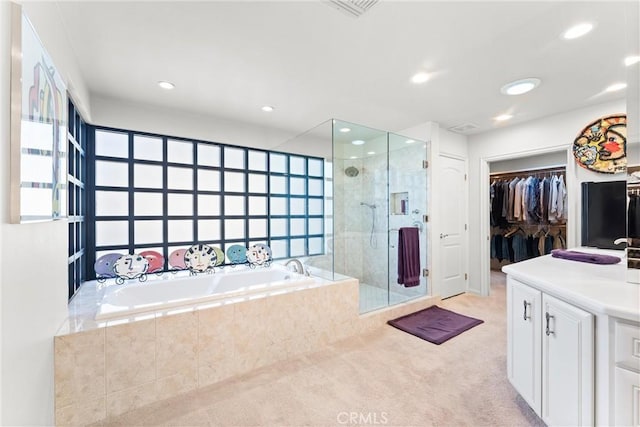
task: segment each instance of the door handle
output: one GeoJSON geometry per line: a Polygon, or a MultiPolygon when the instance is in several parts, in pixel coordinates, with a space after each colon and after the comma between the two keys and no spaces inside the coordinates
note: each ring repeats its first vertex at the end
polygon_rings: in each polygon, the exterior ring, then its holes
{"type": "Polygon", "coordinates": [[[531,319],[531,315],[527,316],[527,307],[531,307],[531,303],[526,301],[527,300],[523,300],[524,311],[523,312],[523,318],[525,321],[531,319]]]}
{"type": "Polygon", "coordinates": [[[554,317],[554,316],[549,314],[549,312],[547,312],[545,313],[546,323],[546,330],[545,332],[547,336],[554,334],[555,334],[555,331],[550,330],[550,319],[553,319],[554,317]]]}
{"type": "Polygon", "coordinates": [[[446,234],[441,233],[440,235],[440,239],[442,239],[449,236],[450,235],[446,234]]]}

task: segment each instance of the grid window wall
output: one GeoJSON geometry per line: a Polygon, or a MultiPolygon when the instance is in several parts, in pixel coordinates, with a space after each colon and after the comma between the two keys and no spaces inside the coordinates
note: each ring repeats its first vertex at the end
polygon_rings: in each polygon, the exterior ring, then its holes
{"type": "Polygon", "coordinates": [[[86,278],[86,212],[85,194],[86,170],[86,151],[87,125],[80,115],[73,103],[69,100],[68,111],[68,148],[67,152],[68,168],[68,179],[67,183],[68,197],[68,295],[70,300],[86,278]]]}
{"type": "Polygon", "coordinates": [[[267,243],[271,248],[275,259],[323,254],[324,243],[324,163],[323,159],[263,150],[99,127],[94,127],[92,134],[93,142],[90,146],[90,164],[95,165],[90,181],[93,200],[89,201],[89,221],[95,228],[90,243],[91,255],[86,264],[92,266],[97,258],[109,252],[136,253],[151,250],[161,253],[165,260],[164,270],[170,270],[169,256],[174,250],[188,248],[196,242],[218,247],[226,253],[228,247],[234,244],[248,246],[258,243],[267,243]]]}

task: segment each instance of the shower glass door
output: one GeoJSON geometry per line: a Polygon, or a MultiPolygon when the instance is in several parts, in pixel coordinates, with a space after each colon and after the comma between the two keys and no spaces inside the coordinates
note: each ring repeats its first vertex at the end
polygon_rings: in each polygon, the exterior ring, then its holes
{"type": "Polygon", "coordinates": [[[427,212],[427,170],[424,163],[427,159],[428,153],[428,143],[396,134],[388,133],[388,153],[389,223],[388,241],[389,245],[388,257],[389,275],[388,279],[389,287],[389,305],[397,304],[427,294],[427,278],[422,273],[427,265],[427,225],[424,221],[424,216],[427,212]],[[411,240],[412,234],[417,235],[417,245],[413,245],[410,240],[404,247],[409,249],[401,252],[399,242],[400,228],[408,228],[409,235],[405,238],[411,240]],[[399,263],[403,263],[403,271],[418,271],[419,275],[418,281],[399,275],[399,263]]]}

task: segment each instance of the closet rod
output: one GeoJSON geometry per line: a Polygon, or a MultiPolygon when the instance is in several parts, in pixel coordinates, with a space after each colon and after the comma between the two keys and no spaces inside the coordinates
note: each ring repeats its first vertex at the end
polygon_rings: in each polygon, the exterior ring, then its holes
{"type": "Polygon", "coordinates": [[[561,174],[566,174],[566,167],[562,166],[564,167],[545,168],[525,170],[521,171],[503,172],[495,173],[490,175],[490,179],[495,179],[505,177],[511,177],[529,175],[537,175],[558,173],[561,174]]]}

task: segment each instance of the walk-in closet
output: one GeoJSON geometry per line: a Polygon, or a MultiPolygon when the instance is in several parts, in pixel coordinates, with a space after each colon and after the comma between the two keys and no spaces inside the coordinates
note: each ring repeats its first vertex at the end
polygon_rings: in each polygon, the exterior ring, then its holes
{"type": "Polygon", "coordinates": [[[553,153],[490,163],[490,244],[491,270],[498,270],[505,265],[548,254],[554,249],[566,248],[568,212],[569,208],[568,193],[566,183],[566,152],[553,153]]]}

